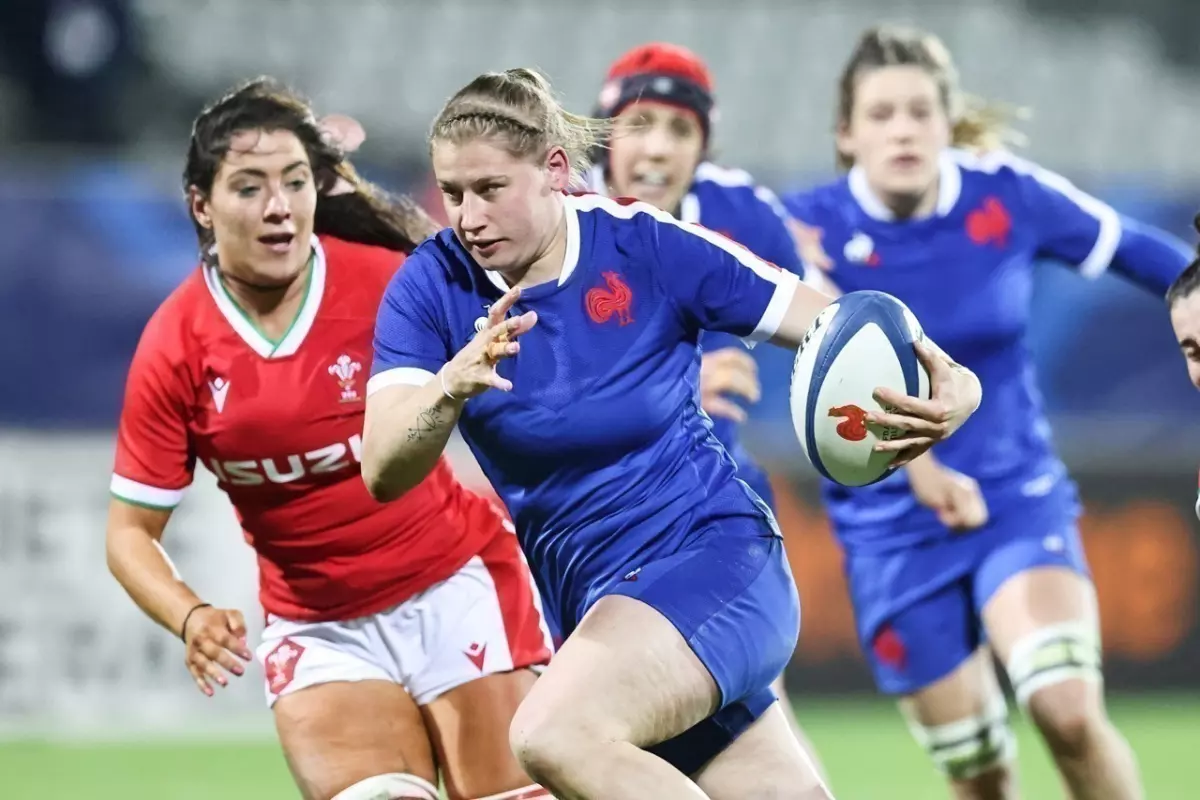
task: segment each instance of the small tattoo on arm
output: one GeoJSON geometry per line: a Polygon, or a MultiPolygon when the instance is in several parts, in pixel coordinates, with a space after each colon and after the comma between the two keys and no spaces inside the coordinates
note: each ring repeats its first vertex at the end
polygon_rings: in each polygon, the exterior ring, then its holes
{"type": "Polygon", "coordinates": [[[434,432],[441,427],[444,420],[444,410],[436,406],[428,406],[419,410],[414,426],[409,428],[407,435],[407,442],[421,441],[429,434],[434,432]]]}

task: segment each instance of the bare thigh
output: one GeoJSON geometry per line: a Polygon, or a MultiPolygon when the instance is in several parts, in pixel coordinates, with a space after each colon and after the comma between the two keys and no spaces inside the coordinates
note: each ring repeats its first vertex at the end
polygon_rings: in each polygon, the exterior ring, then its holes
{"type": "Polygon", "coordinates": [[[478,678],[445,693],[421,708],[441,767],[446,790],[451,800],[487,796],[530,785],[532,781],[525,775],[509,745],[509,729],[516,711],[534,684],[536,677],[532,670],[522,669],[478,678]]]}
{"type": "Polygon", "coordinates": [[[980,648],[948,675],[913,694],[906,696],[899,701],[900,709],[909,720],[930,727],[952,723],[964,719],[983,715],[990,706],[1003,696],[994,667],[990,650],[986,646],[980,648]]]}
{"type": "Polygon", "coordinates": [[[561,731],[595,740],[627,742],[640,747],[656,744],[684,731],[715,712],[720,698],[715,681],[678,631],[662,614],[638,600],[613,594],[600,599],[587,614],[533,686],[514,720],[514,738],[519,742],[521,730],[537,729],[561,731]]]}
{"type": "Polygon", "coordinates": [[[1058,623],[1079,621],[1098,627],[1098,609],[1093,585],[1085,576],[1064,567],[1040,567],[1016,574],[1002,584],[984,606],[982,616],[988,636],[1001,660],[1007,662],[1012,653],[1013,646],[1023,638],[1047,626],[1058,623]]]}
{"type": "Polygon", "coordinates": [[[711,800],[743,800],[750,797],[759,800],[785,799],[790,800],[829,800],[832,796],[824,785],[814,765],[797,740],[779,703],[775,703],[764,714],[699,772],[694,779],[711,800]]]}
{"type": "Polygon", "coordinates": [[[277,730],[288,765],[305,800],[327,800],[351,785],[375,775],[394,773],[411,774],[437,785],[437,772],[430,740],[420,711],[410,696],[398,685],[380,679],[355,682],[332,682],[308,687],[279,698],[273,708],[277,730]]]}

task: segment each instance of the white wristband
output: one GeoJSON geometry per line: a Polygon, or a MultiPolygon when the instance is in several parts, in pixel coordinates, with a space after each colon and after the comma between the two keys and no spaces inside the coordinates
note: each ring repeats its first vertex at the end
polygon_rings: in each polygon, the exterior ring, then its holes
{"type": "Polygon", "coordinates": [[[449,399],[453,401],[457,401],[459,399],[452,395],[447,389],[445,379],[444,372],[439,371],[439,376],[444,395],[449,399]]]}

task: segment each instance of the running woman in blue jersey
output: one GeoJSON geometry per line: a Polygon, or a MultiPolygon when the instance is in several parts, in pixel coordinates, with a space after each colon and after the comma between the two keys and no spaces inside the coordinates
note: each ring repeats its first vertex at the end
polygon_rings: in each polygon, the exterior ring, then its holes
{"type": "MultiPolygon", "coordinates": [[[[418,247],[387,289],[379,314],[364,433],[362,473],[374,497],[387,500],[416,485],[437,460],[455,423],[511,514],[548,612],[562,626],[566,641],[515,715],[510,740],[524,767],[557,796],[580,798],[828,798],[768,689],[795,648],[799,622],[798,601],[774,517],[744,482],[699,409],[693,383],[700,330],[714,329],[795,348],[829,299],[727,239],[644,204],[625,205],[598,196],[568,197],[604,125],[565,113],[542,77],[524,69],[481,75],[453,96],[432,125],[432,164],[452,226],[418,247]]],[[[889,396],[910,414],[895,421],[910,436],[877,446],[910,460],[956,429],[977,405],[981,391],[976,377],[931,347],[918,347],[936,386],[933,400],[889,396]]]]}
{"type": "MultiPolygon", "coordinates": [[[[589,174],[589,185],[595,192],[645,201],[689,223],[697,223],[742,244],[760,258],[799,275],[804,269],[785,221],[787,214],[772,191],[756,184],[748,172],[721,167],[707,160],[712,132],[713,80],[707,65],[691,50],[668,43],[650,43],[630,49],[610,66],[598,99],[597,117],[612,119],[613,132],[589,174]]],[[[708,331],[701,336],[702,356],[698,376],[701,406],[711,419],[714,433],[738,465],[738,475],[774,510],[774,497],[767,475],[741,443],[739,431],[747,416],[742,404],[757,402],[761,393],[756,364],[742,340],[730,334],[708,331]]],[[[790,701],[780,705],[808,754],[817,762],[815,750],[800,728],[790,701]]],[[[771,687],[782,700],[788,699],[782,676],[771,687]]]]}
{"type": "Polygon", "coordinates": [[[836,151],[847,174],[837,182],[783,198],[789,211],[820,234],[828,269],[821,275],[845,291],[879,289],[904,300],[949,354],[978,373],[985,390],[982,406],[960,433],[905,470],[867,489],[824,486],[825,505],[844,553],[859,635],[880,690],[898,696],[915,735],[963,797],[1012,797],[1017,790],[1008,763],[1015,749],[991,654],[1002,661],[1017,696],[1040,730],[1073,797],[1129,799],[1142,796],[1134,756],[1105,714],[1096,600],[1075,524],[1080,507],[1075,487],[1053,449],[1025,340],[1035,259],[1055,259],[1092,278],[1110,269],[1161,296],[1188,260],[1180,243],[1128,220],[1058,176],[1000,151],[996,113],[964,106],[949,55],[937,38],[906,28],[881,28],[865,33],[844,70],[839,89],[836,151]]]}

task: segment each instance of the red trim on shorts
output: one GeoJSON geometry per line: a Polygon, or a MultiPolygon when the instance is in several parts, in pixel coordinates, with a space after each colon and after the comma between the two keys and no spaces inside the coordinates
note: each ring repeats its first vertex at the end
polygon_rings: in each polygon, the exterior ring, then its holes
{"type": "Polygon", "coordinates": [[[543,620],[534,596],[533,578],[520,550],[516,536],[507,530],[502,530],[478,554],[494,583],[514,669],[549,663],[552,653],[549,646],[543,620]]]}

